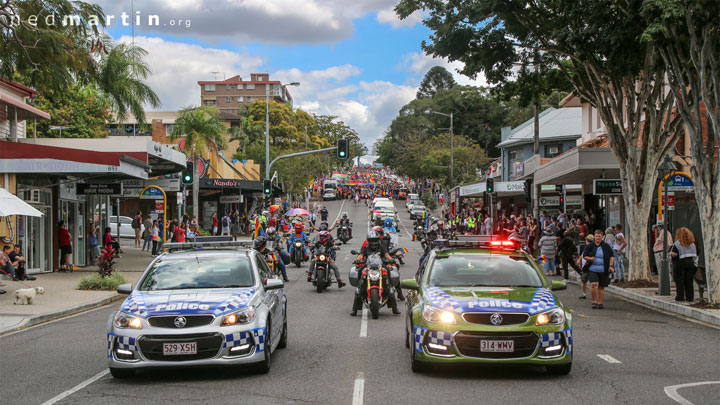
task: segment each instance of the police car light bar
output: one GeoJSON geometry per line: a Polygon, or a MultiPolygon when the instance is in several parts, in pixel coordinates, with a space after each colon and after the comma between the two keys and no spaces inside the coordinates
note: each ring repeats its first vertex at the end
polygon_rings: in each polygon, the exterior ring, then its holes
{"type": "Polygon", "coordinates": [[[250,241],[199,241],[195,242],[191,241],[189,242],[181,242],[167,243],[162,246],[167,251],[189,250],[212,249],[243,248],[251,248],[254,242],[250,241]]]}
{"type": "Polygon", "coordinates": [[[447,248],[460,248],[464,247],[471,248],[486,248],[488,247],[493,248],[516,249],[517,245],[513,241],[507,240],[501,240],[498,236],[492,235],[457,235],[457,240],[444,240],[443,243],[447,248]]]}

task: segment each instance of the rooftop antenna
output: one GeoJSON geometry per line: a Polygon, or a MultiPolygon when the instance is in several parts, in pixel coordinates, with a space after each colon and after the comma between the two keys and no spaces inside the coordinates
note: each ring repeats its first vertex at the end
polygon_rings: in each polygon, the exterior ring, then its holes
{"type": "Polygon", "coordinates": [[[223,72],[218,71],[214,71],[209,73],[214,75],[214,79],[216,82],[217,78],[217,74],[222,73],[223,75],[223,80],[225,80],[225,73],[223,72]]]}

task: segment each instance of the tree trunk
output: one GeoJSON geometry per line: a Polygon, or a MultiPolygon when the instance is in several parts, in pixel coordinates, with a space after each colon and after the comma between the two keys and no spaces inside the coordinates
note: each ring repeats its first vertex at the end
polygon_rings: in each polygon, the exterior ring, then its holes
{"type": "Polygon", "coordinates": [[[193,156],[195,174],[193,176],[193,218],[197,219],[199,224],[200,219],[199,218],[199,191],[200,169],[198,163],[198,157],[195,153],[193,156]]]}
{"type": "Polygon", "coordinates": [[[630,281],[635,280],[651,280],[651,275],[648,252],[649,252],[647,234],[649,219],[649,213],[652,205],[653,193],[649,192],[643,193],[639,199],[633,188],[640,187],[646,190],[653,190],[657,177],[648,176],[638,179],[636,167],[621,168],[623,184],[623,197],[625,201],[626,213],[626,226],[624,232],[628,244],[625,250],[629,265],[625,269],[625,278],[630,281]]]}

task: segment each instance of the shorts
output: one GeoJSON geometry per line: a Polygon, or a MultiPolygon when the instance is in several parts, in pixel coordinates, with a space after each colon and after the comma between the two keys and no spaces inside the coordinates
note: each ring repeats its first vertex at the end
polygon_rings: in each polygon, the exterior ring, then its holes
{"type": "Polygon", "coordinates": [[[226,226],[222,227],[222,233],[225,234],[230,234],[230,230],[229,227],[224,227],[226,226]]]}
{"type": "Polygon", "coordinates": [[[596,272],[588,271],[588,281],[591,283],[599,283],[600,288],[601,287],[607,287],[610,283],[610,279],[608,274],[604,272],[596,272]]]}
{"type": "Polygon", "coordinates": [[[136,238],[140,238],[141,234],[141,229],[139,228],[135,228],[134,230],[135,232],[135,236],[136,238]]]}
{"type": "Polygon", "coordinates": [[[589,278],[589,274],[590,272],[586,270],[581,270],[581,282],[586,283],[587,283],[589,278]]]}
{"type": "Polygon", "coordinates": [[[72,254],[72,245],[63,245],[65,246],[60,246],[61,253],[64,254],[62,255],[72,254]]]}

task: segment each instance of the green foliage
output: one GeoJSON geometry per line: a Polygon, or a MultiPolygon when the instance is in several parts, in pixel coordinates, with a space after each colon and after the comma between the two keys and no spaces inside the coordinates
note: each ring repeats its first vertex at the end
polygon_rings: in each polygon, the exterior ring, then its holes
{"type": "Polygon", "coordinates": [[[82,277],[77,288],[79,290],[117,290],[118,286],[124,284],[128,283],[128,281],[124,274],[118,272],[114,272],[110,277],[103,277],[98,273],[82,277]]]}
{"type": "Polygon", "coordinates": [[[218,109],[206,106],[196,107],[191,106],[182,109],[173,127],[170,137],[173,141],[181,137],[185,137],[185,154],[194,158],[201,155],[206,149],[215,150],[226,148],[225,138],[225,134],[229,131],[218,117],[218,109]]]}
{"type": "Polygon", "coordinates": [[[426,208],[432,212],[433,211],[437,209],[437,203],[436,199],[434,195],[430,193],[424,193],[421,198],[422,201],[426,208]]]}
{"type": "MultiPolygon", "coordinates": [[[[32,105],[50,114],[52,119],[36,121],[38,137],[60,137],[59,130],[49,130],[50,125],[71,127],[62,131],[62,138],[101,138],[107,136],[107,122],[111,119],[110,104],[107,98],[93,86],[85,86],[75,85],[62,91],[47,90],[34,98],[32,105]]],[[[28,120],[28,137],[33,133],[35,123],[28,120]]]]}
{"type": "Polygon", "coordinates": [[[429,98],[433,98],[438,91],[443,90],[447,90],[456,85],[455,81],[451,73],[441,66],[434,66],[425,75],[419,87],[416,97],[418,99],[429,98]]]}

